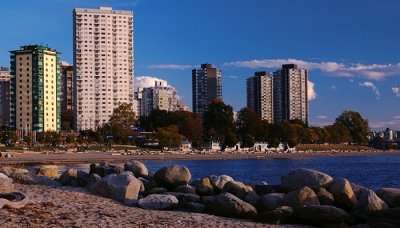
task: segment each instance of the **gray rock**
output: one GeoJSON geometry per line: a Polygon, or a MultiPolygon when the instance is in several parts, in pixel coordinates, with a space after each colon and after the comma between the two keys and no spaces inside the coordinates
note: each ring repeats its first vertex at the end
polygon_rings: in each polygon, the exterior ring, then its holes
{"type": "Polygon", "coordinates": [[[194,202],[200,202],[201,200],[200,196],[195,194],[189,193],[171,192],[165,192],[164,194],[168,195],[172,195],[176,197],[179,201],[180,205],[181,203],[194,202]]]}
{"type": "Polygon", "coordinates": [[[203,177],[200,181],[196,186],[196,192],[200,195],[213,195],[215,193],[213,185],[210,178],[208,177],[203,177]]]}
{"type": "Polygon", "coordinates": [[[345,223],[351,221],[351,216],[347,212],[342,209],[333,206],[325,205],[307,205],[309,206],[299,207],[295,209],[295,217],[307,223],[317,225],[336,224],[340,224],[345,223]]]}
{"type": "Polygon", "coordinates": [[[7,193],[12,192],[14,191],[14,187],[13,180],[4,174],[2,173],[0,173],[0,193],[7,193]]]}
{"type": "Polygon", "coordinates": [[[151,194],[160,194],[164,193],[168,191],[166,188],[160,187],[156,187],[154,188],[153,188],[147,191],[149,192],[146,193],[151,194]]]}
{"type": "Polygon", "coordinates": [[[244,202],[245,201],[249,203],[257,208],[259,205],[261,197],[254,191],[252,191],[248,193],[247,194],[244,198],[244,202]]]}
{"type": "Polygon", "coordinates": [[[93,174],[94,173],[100,176],[100,177],[104,177],[111,174],[119,174],[123,172],[124,171],[124,167],[119,166],[115,165],[111,165],[107,163],[103,162],[99,164],[91,164],[90,166],[90,170],[89,174],[93,174]]]}
{"type": "Polygon", "coordinates": [[[333,194],[335,200],[335,204],[341,208],[348,210],[352,209],[356,204],[357,202],[357,198],[352,188],[351,184],[347,179],[341,178],[335,178],[334,180],[329,187],[329,191],[333,194]]]}
{"type": "Polygon", "coordinates": [[[177,207],[179,202],[177,198],[176,197],[172,195],[152,194],[153,195],[149,195],[144,198],[140,199],[138,202],[138,206],[145,209],[164,210],[172,209],[177,207]]]}
{"type": "Polygon", "coordinates": [[[126,171],[130,171],[137,177],[146,177],[150,174],[149,173],[147,168],[142,162],[134,160],[125,163],[124,168],[126,171]]]}
{"type": "Polygon", "coordinates": [[[97,182],[93,188],[95,192],[106,197],[108,197],[124,203],[128,203],[130,201],[139,199],[138,197],[141,185],[140,181],[132,175],[126,174],[122,174],[118,175],[114,173],[103,178],[101,181],[97,182]]]}
{"type": "Polygon", "coordinates": [[[244,183],[236,181],[228,181],[224,186],[222,192],[228,192],[242,199],[250,192],[254,189],[250,186],[244,184],[244,183]]]}
{"type": "Polygon", "coordinates": [[[219,176],[210,176],[211,182],[215,189],[219,190],[217,191],[222,191],[226,183],[230,182],[235,180],[231,177],[226,175],[221,175],[219,176]]]}
{"type": "Polygon", "coordinates": [[[334,205],[334,196],[324,188],[321,188],[316,192],[321,205],[334,205]]]}
{"type": "Polygon", "coordinates": [[[400,207],[396,207],[398,208],[391,208],[383,210],[372,212],[371,213],[368,219],[368,224],[372,227],[391,227],[396,228],[400,227],[400,216],[399,218],[400,212],[400,207]]]}
{"type": "Polygon", "coordinates": [[[165,167],[157,171],[154,175],[154,180],[161,185],[172,189],[177,187],[181,185],[185,185],[189,183],[191,179],[191,174],[188,168],[184,167],[185,166],[173,165],[175,166],[165,167]]]}
{"type": "Polygon", "coordinates": [[[266,211],[261,212],[258,216],[258,220],[271,224],[283,224],[292,223],[294,211],[293,208],[287,206],[283,206],[281,207],[275,208],[274,210],[266,211]]]}
{"type": "Polygon", "coordinates": [[[196,194],[196,188],[190,185],[181,185],[179,186],[173,190],[174,192],[189,193],[196,194]]]}
{"type": "Polygon", "coordinates": [[[209,197],[207,200],[203,200],[207,203],[206,205],[209,210],[213,213],[217,215],[236,218],[253,218],[257,215],[257,211],[255,207],[248,203],[242,200],[230,193],[222,193],[214,197],[209,197]]]}
{"type": "Polygon", "coordinates": [[[25,205],[29,203],[29,200],[27,196],[22,193],[18,192],[12,192],[10,193],[0,193],[0,209],[4,207],[6,208],[19,209],[25,207],[25,205]]]}
{"type": "Polygon", "coordinates": [[[376,192],[378,196],[382,199],[391,207],[400,207],[400,188],[382,188],[376,192]]]}
{"type": "Polygon", "coordinates": [[[375,192],[371,190],[362,190],[360,196],[354,209],[353,214],[362,219],[367,219],[370,214],[374,212],[384,210],[389,208],[385,202],[377,196],[375,192]]]}
{"type": "Polygon", "coordinates": [[[261,197],[260,202],[260,207],[268,211],[273,210],[281,206],[282,206],[285,195],[286,194],[280,193],[270,193],[261,197]]]}
{"type": "Polygon", "coordinates": [[[205,212],[206,208],[206,206],[204,204],[196,202],[188,202],[181,204],[180,208],[184,210],[183,211],[199,213],[201,213],[205,212]]]}
{"type": "Polygon", "coordinates": [[[283,187],[289,190],[296,190],[305,186],[307,186],[311,188],[318,188],[326,186],[332,182],[333,178],[330,176],[324,173],[315,170],[309,169],[297,169],[290,172],[286,175],[281,177],[282,187],[283,187]]]}
{"type": "Polygon", "coordinates": [[[290,192],[286,194],[283,200],[283,205],[293,207],[293,208],[302,207],[306,205],[320,205],[318,197],[314,191],[310,188],[308,187],[304,187],[300,189],[295,191],[290,192]]]}

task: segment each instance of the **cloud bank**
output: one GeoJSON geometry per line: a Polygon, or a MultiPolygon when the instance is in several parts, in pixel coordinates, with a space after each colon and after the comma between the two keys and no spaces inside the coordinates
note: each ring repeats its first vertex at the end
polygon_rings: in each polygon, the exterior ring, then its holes
{"type": "Polygon", "coordinates": [[[244,61],[237,61],[225,63],[223,66],[228,67],[237,67],[255,69],[265,68],[268,69],[275,69],[279,68],[284,64],[292,63],[311,70],[317,70],[337,76],[346,77],[362,77],[367,78],[373,80],[379,80],[389,76],[392,76],[396,74],[400,74],[400,63],[394,64],[365,64],[355,63],[348,64],[330,61],[324,62],[315,62],[297,59],[288,58],[290,59],[264,59],[244,61]]]}

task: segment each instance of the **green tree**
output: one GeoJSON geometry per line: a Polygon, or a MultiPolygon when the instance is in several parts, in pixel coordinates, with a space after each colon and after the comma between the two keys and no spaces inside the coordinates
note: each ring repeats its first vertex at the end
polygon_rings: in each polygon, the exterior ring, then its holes
{"type": "Polygon", "coordinates": [[[367,144],[368,140],[367,138],[369,131],[369,125],[367,120],[362,117],[360,113],[352,111],[345,111],[336,119],[335,124],[342,124],[349,131],[351,138],[352,143],[363,144],[361,145],[367,144]]]}
{"type": "Polygon", "coordinates": [[[262,125],[261,120],[256,113],[252,110],[248,108],[244,108],[239,111],[238,116],[237,123],[236,121],[238,135],[243,147],[252,147],[256,141],[257,140],[259,140],[263,138],[262,125]]]}
{"type": "Polygon", "coordinates": [[[177,126],[173,125],[171,125],[169,126],[160,128],[157,130],[156,137],[159,141],[159,145],[163,148],[164,147],[178,147],[180,144],[182,140],[182,135],[179,134],[179,130],[177,126]]]}
{"type": "Polygon", "coordinates": [[[233,110],[231,106],[224,104],[222,101],[216,100],[209,105],[208,110],[204,113],[203,118],[203,124],[205,133],[205,137],[209,140],[213,139],[214,140],[218,140],[223,143],[224,146],[234,146],[237,141],[235,131],[236,130],[234,121],[233,116],[233,110]]]}

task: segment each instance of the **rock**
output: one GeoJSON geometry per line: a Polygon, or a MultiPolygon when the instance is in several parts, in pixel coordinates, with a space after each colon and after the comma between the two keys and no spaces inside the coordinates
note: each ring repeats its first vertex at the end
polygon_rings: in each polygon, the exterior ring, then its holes
{"type": "Polygon", "coordinates": [[[86,174],[88,173],[76,169],[70,168],[63,172],[64,173],[60,176],[59,181],[62,185],[66,185],[78,187],[85,187],[89,182],[89,174],[86,174]]]}
{"type": "Polygon", "coordinates": [[[14,187],[13,180],[4,174],[2,173],[0,173],[0,193],[7,193],[12,192],[14,191],[14,187]]]}
{"type": "Polygon", "coordinates": [[[311,188],[318,188],[326,186],[332,182],[333,178],[330,176],[324,173],[315,170],[309,169],[297,169],[290,172],[286,175],[281,178],[282,185],[285,189],[292,190],[296,190],[305,186],[307,186],[311,188]]]}
{"type": "Polygon", "coordinates": [[[334,196],[324,188],[318,188],[320,189],[316,192],[321,205],[334,205],[334,196]]]}
{"type": "Polygon", "coordinates": [[[206,208],[206,206],[204,204],[196,202],[186,202],[182,204],[181,204],[180,208],[184,210],[183,211],[199,213],[204,213],[206,208]]]}
{"type": "Polygon", "coordinates": [[[259,195],[263,195],[271,193],[286,193],[287,191],[280,185],[255,185],[253,188],[259,195]]]}
{"type": "Polygon", "coordinates": [[[164,210],[172,209],[177,207],[179,202],[177,198],[175,196],[171,195],[151,194],[153,195],[149,195],[144,198],[140,199],[138,202],[138,206],[145,209],[164,210]]]}
{"type": "Polygon", "coordinates": [[[282,206],[270,211],[265,211],[261,212],[258,216],[258,220],[271,224],[283,224],[292,223],[294,211],[293,208],[286,206],[282,206]]]}
{"type": "Polygon", "coordinates": [[[169,192],[163,193],[167,195],[172,195],[176,197],[181,205],[181,203],[192,202],[200,202],[201,200],[200,196],[195,194],[189,193],[170,192],[169,192]]]}
{"type": "Polygon", "coordinates": [[[248,193],[247,194],[244,199],[244,201],[245,201],[256,207],[258,207],[261,197],[254,191],[252,191],[248,193]]]}
{"type": "Polygon", "coordinates": [[[209,196],[207,200],[203,200],[207,203],[206,205],[209,210],[214,214],[228,217],[239,218],[253,218],[257,215],[257,211],[255,207],[248,203],[240,199],[234,195],[230,193],[222,193],[214,197],[210,197],[209,196]]]}
{"type": "Polygon", "coordinates": [[[211,182],[215,189],[219,191],[222,191],[226,183],[230,182],[235,180],[231,177],[226,175],[221,175],[219,176],[210,176],[211,182]]]}
{"type": "Polygon", "coordinates": [[[36,175],[44,176],[48,177],[52,179],[55,179],[59,177],[59,171],[58,166],[54,165],[43,165],[39,166],[36,172],[36,175]]]}
{"type": "Polygon", "coordinates": [[[124,203],[128,203],[130,201],[138,199],[139,191],[140,191],[141,183],[138,179],[131,175],[125,173],[120,175],[114,174],[109,175],[105,177],[100,181],[93,186],[93,190],[98,194],[105,196],[124,203]]]}
{"type": "Polygon", "coordinates": [[[25,205],[29,203],[29,198],[22,193],[18,192],[11,192],[9,193],[0,193],[0,209],[4,207],[14,209],[19,209],[25,207],[25,205]]]}
{"type": "Polygon", "coordinates": [[[325,205],[308,205],[303,207],[299,207],[295,209],[295,217],[306,223],[317,225],[336,224],[340,224],[352,221],[351,220],[351,217],[347,212],[342,209],[333,206],[325,205]]]}
{"type": "Polygon", "coordinates": [[[191,179],[191,174],[188,168],[184,167],[185,166],[173,165],[175,166],[165,167],[157,171],[154,175],[154,179],[155,179],[157,183],[168,188],[175,188],[181,185],[185,185],[189,183],[191,179]]]}
{"type": "Polygon", "coordinates": [[[280,193],[270,193],[261,197],[260,202],[260,207],[264,209],[262,210],[266,210],[268,211],[273,210],[281,206],[282,206],[285,195],[286,194],[280,193]]]}
{"type": "Polygon", "coordinates": [[[351,184],[347,179],[341,178],[335,178],[329,187],[329,191],[333,194],[335,200],[335,204],[341,208],[348,210],[352,209],[356,204],[357,202],[357,198],[354,192],[353,191],[351,184]]]}
{"type": "Polygon", "coordinates": [[[391,207],[400,207],[400,188],[382,188],[376,192],[378,196],[382,199],[391,207]]]}
{"type": "Polygon", "coordinates": [[[283,200],[283,205],[286,206],[290,206],[294,208],[301,207],[307,205],[320,205],[318,197],[312,189],[308,187],[304,187],[300,189],[295,191],[290,192],[286,194],[283,200]]]}
{"type": "Polygon", "coordinates": [[[91,192],[92,192],[96,193],[98,190],[96,192],[96,190],[98,186],[98,185],[102,179],[100,176],[94,173],[89,175],[89,180],[87,185],[86,186],[87,189],[91,192]]]}
{"type": "Polygon", "coordinates": [[[93,174],[94,173],[100,176],[100,177],[104,177],[111,174],[119,174],[123,172],[124,170],[124,168],[120,166],[114,165],[110,165],[107,163],[103,162],[98,165],[94,164],[91,164],[90,166],[90,170],[89,174],[93,174]]]}
{"type": "Polygon", "coordinates": [[[242,182],[234,181],[228,181],[224,186],[222,192],[228,192],[233,194],[238,197],[242,199],[250,192],[253,191],[252,187],[244,184],[242,182]]]}
{"type": "Polygon", "coordinates": [[[146,193],[151,194],[160,194],[164,193],[168,191],[166,188],[160,187],[156,187],[151,189],[146,193]]]}
{"type": "Polygon", "coordinates": [[[196,194],[196,190],[193,186],[189,185],[182,185],[178,186],[178,187],[174,189],[174,192],[189,193],[196,194]]]}
{"type": "Polygon", "coordinates": [[[208,177],[203,177],[200,181],[196,187],[196,192],[200,195],[212,195],[216,192],[214,192],[214,188],[210,178],[208,177]]]}
{"type": "Polygon", "coordinates": [[[353,212],[357,217],[363,219],[367,219],[370,214],[374,212],[383,210],[388,209],[388,207],[386,203],[381,199],[377,196],[375,192],[371,190],[362,190],[359,198],[353,212]]]}
{"type": "Polygon", "coordinates": [[[134,160],[125,163],[124,166],[125,171],[130,171],[137,177],[146,177],[150,174],[149,173],[147,168],[142,162],[134,160]]]}
{"type": "Polygon", "coordinates": [[[146,190],[147,190],[158,187],[157,183],[152,179],[145,178],[141,177],[137,178],[140,180],[141,180],[146,190]]]}
{"type": "Polygon", "coordinates": [[[378,211],[371,212],[369,217],[368,220],[368,224],[372,227],[400,227],[400,216],[399,218],[400,212],[400,207],[396,207],[398,208],[390,208],[378,211]]]}
{"type": "Polygon", "coordinates": [[[10,167],[1,167],[0,169],[0,173],[3,173],[10,178],[16,183],[27,184],[35,184],[33,179],[34,179],[31,173],[26,169],[10,167]]]}

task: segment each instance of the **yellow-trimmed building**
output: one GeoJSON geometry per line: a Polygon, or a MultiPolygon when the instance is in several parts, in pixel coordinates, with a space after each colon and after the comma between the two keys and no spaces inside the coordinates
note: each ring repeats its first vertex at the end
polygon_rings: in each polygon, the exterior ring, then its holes
{"type": "Polygon", "coordinates": [[[10,92],[11,96],[10,113],[10,126],[18,131],[33,132],[59,131],[61,124],[61,85],[60,64],[59,53],[55,50],[44,46],[36,45],[29,45],[27,46],[22,46],[19,50],[11,51],[11,87],[10,92]]]}

